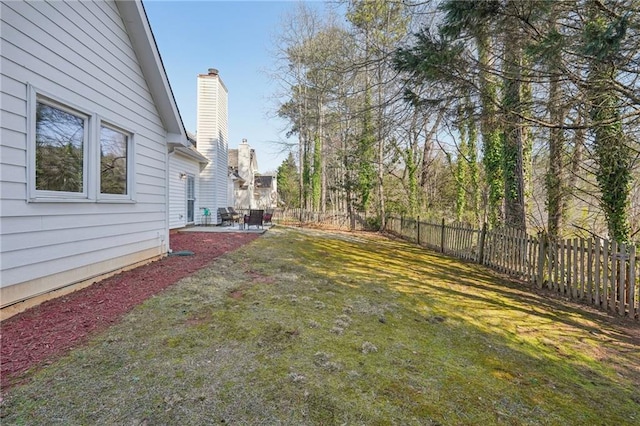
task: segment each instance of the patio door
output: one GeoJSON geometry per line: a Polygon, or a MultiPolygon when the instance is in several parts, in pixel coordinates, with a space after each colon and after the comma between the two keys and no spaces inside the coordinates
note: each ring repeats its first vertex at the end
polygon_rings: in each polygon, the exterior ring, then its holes
{"type": "Polygon", "coordinates": [[[194,223],[195,198],[195,177],[192,175],[188,175],[187,178],[186,196],[187,210],[187,223],[194,223]]]}

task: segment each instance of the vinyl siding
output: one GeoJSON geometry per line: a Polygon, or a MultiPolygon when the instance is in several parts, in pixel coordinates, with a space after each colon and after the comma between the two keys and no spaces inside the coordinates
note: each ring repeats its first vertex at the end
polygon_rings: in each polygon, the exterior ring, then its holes
{"type": "Polygon", "coordinates": [[[197,104],[197,150],[210,161],[200,173],[200,190],[199,197],[201,207],[210,208],[212,212],[216,212],[215,191],[215,177],[217,166],[217,123],[216,104],[218,92],[217,83],[217,79],[206,76],[199,76],[198,81],[197,104]]]}
{"type": "MultiPolygon", "coordinates": [[[[139,261],[140,253],[164,254],[168,248],[166,237],[166,175],[167,163],[166,132],[145,79],[116,4],[112,1],[81,1],[41,2],[11,1],[1,3],[0,17],[2,29],[0,36],[0,118],[0,161],[1,165],[0,182],[1,289],[33,280],[41,280],[50,275],[85,268],[92,272],[73,274],[83,279],[102,272],[106,273],[111,260],[128,256],[139,261]],[[134,202],[111,202],[104,200],[82,200],[78,202],[28,202],[28,133],[27,124],[29,85],[54,97],[62,102],[134,133],[134,158],[130,168],[134,173],[134,202]]],[[[42,284],[49,289],[70,283],[42,284]]],[[[3,300],[2,305],[9,304],[12,300],[3,300]]]]}
{"type": "MultiPolygon", "coordinates": [[[[200,206],[209,208],[213,214],[217,214],[217,209],[221,207],[229,207],[229,201],[227,196],[228,162],[228,97],[227,90],[222,83],[219,76],[201,75],[198,78],[197,122],[197,150],[210,161],[200,173],[200,190],[199,194],[200,206]]],[[[215,223],[220,223],[221,219],[217,215],[215,223]]]]}
{"type": "Polygon", "coordinates": [[[215,184],[217,189],[216,193],[217,197],[217,207],[228,207],[230,204],[230,200],[228,200],[228,191],[226,190],[228,183],[228,93],[221,83],[219,83],[219,92],[217,100],[219,145],[217,163],[217,170],[215,184]]]}
{"type": "Polygon", "coordinates": [[[199,207],[199,201],[198,197],[199,191],[199,178],[200,166],[198,162],[183,156],[177,153],[172,153],[169,157],[169,185],[170,193],[169,197],[170,201],[169,212],[169,225],[170,229],[176,229],[187,225],[187,210],[186,199],[187,179],[180,179],[180,173],[185,172],[195,177],[195,189],[194,224],[199,224],[202,213],[199,207]]]}

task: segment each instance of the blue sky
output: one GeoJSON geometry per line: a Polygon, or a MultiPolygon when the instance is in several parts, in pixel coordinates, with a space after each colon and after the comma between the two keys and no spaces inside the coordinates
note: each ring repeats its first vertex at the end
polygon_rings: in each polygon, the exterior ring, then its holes
{"type": "MultiPolygon", "coordinates": [[[[273,117],[274,102],[272,98],[277,89],[266,71],[273,70],[276,65],[271,45],[283,16],[292,12],[296,5],[294,1],[182,1],[144,0],[144,5],[180,111],[187,131],[195,132],[196,128],[197,75],[206,73],[209,68],[217,68],[229,92],[229,148],[236,148],[243,138],[256,150],[259,170],[263,173],[277,169],[287,155],[278,141],[286,142],[285,129],[286,123],[273,117]]],[[[292,138],[287,142],[297,142],[292,138]]]]}

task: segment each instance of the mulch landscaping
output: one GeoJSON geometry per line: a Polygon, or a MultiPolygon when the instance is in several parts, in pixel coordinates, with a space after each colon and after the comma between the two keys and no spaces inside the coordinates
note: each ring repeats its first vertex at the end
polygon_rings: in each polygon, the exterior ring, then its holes
{"type": "Polygon", "coordinates": [[[188,256],[171,256],[116,275],[68,295],[48,301],[5,320],[0,325],[0,388],[4,390],[20,381],[20,376],[32,367],[52,362],[76,346],[83,344],[91,336],[104,330],[141,302],[196,271],[208,265],[211,261],[225,253],[235,250],[257,238],[260,234],[238,233],[217,233],[190,232],[172,234],[170,243],[174,252],[188,250],[195,254],[188,256]]]}

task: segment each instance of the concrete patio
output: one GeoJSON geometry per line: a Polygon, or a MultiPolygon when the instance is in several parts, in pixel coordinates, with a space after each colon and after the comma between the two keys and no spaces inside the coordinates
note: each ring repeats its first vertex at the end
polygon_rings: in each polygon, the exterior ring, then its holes
{"type": "Polygon", "coordinates": [[[261,228],[253,226],[249,228],[245,226],[243,230],[243,224],[234,224],[225,226],[221,225],[199,226],[201,225],[188,227],[178,230],[178,232],[199,232],[222,233],[254,233],[263,234],[273,226],[273,224],[265,225],[261,228]]]}

